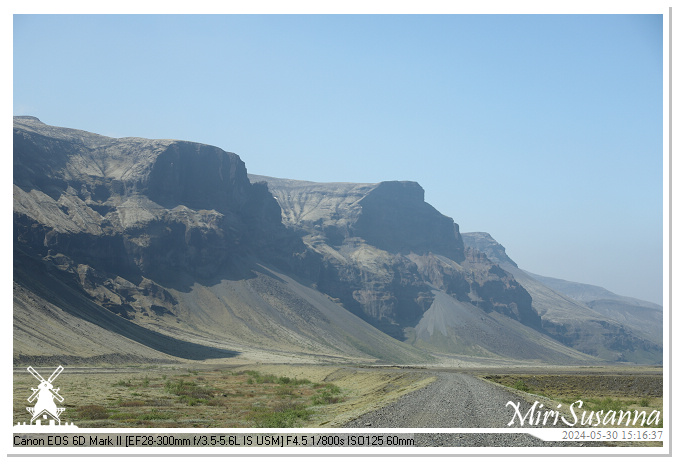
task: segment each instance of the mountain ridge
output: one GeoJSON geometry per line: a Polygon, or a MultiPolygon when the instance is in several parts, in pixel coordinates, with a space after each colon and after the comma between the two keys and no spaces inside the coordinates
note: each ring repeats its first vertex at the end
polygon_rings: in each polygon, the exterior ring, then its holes
{"type": "Polygon", "coordinates": [[[661,306],[635,299],[614,294],[600,287],[541,276],[522,270],[506,255],[504,247],[494,240],[490,234],[481,232],[462,234],[468,244],[488,254],[494,262],[513,275],[529,292],[544,322],[543,327],[557,339],[584,352],[615,361],[635,360],[643,363],[662,364],[662,331],[663,315],[661,306]],[[584,294],[583,289],[588,290],[590,296],[598,294],[599,298],[577,298],[584,294]]]}
{"type": "Polygon", "coordinates": [[[14,129],[14,255],[19,258],[14,269],[15,293],[27,295],[15,304],[15,355],[40,356],[63,350],[53,335],[53,320],[62,320],[59,331],[75,336],[71,324],[87,324],[90,342],[62,344],[76,350],[68,355],[85,357],[137,352],[146,357],[217,357],[246,352],[322,358],[422,362],[431,358],[423,352],[389,338],[315,291],[260,265],[258,256],[266,256],[269,266],[290,267],[305,259],[304,243],[282,225],[278,205],[263,185],[249,182],[241,159],[215,147],[187,142],[116,139],[44,125],[36,119],[19,118],[14,129]],[[165,338],[173,345],[190,344],[191,350],[165,352],[153,341],[165,338]],[[298,317],[303,308],[325,308],[333,317],[298,317]],[[38,269],[49,287],[39,289],[27,269],[38,269]],[[31,328],[25,325],[40,312],[43,323],[31,328]],[[130,166],[119,163],[131,153],[135,161],[130,166]],[[100,346],[98,338],[109,340],[109,346],[100,346]],[[211,186],[220,194],[204,194],[211,186]],[[89,313],[81,313],[80,307],[90,307],[89,313]],[[146,333],[141,339],[132,333],[146,333]]]}
{"type": "Polygon", "coordinates": [[[441,356],[459,355],[531,362],[573,364],[628,360],[647,362],[652,356],[633,356],[632,345],[648,341],[615,320],[579,303],[568,304],[596,322],[586,327],[594,333],[580,346],[535,296],[535,280],[522,273],[517,279],[512,272],[517,266],[494,262],[486,253],[467,245],[457,223],[424,201],[424,188],[414,181],[387,181],[373,184],[317,183],[252,175],[239,156],[216,147],[187,141],[112,138],[73,129],[49,126],[32,117],[14,117],[14,357],[60,354],[90,359],[131,354],[150,359],[199,359],[246,356],[257,359],[331,359],[342,362],[432,363],[441,356]],[[608,340],[620,327],[626,330],[608,340]],[[70,338],[59,343],[59,333],[70,338]]]}

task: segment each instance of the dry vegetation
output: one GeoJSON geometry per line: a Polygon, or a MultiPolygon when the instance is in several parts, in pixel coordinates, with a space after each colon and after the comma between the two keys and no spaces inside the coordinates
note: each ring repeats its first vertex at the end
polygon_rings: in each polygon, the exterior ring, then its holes
{"type": "Polygon", "coordinates": [[[575,408],[579,415],[584,411],[644,411],[648,414],[657,409],[661,414],[660,427],[662,427],[663,393],[663,375],[630,373],[622,375],[618,374],[575,374],[559,375],[555,374],[539,375],[522,374],[502,375],[486,375],[481,377],[487,380],[524,392],[547,398],[546,405],[553,407],[553,403],[559,403],[569,405],[579,400],[583,401],[583,408],[575,408]]]}
{"type": "MultiPolygon", "coordinates": [[[[66,400],[58,406],[67,408],[61,417],[62,422],[73,422],[80,427],[153,427],[158,428],[217,427],[221,428],[252,427],[299,427],[336,426],[369,410],[374,409],[433,380],[423,375],[403,373],[393,369],[359,369],[317,366],[277,366],[255,365],[234,367],[188,367],[67,368],[54,384],[66,400]]],[[[30,417],[25,408],[31,405],[26,401],[35,383],[33,376],[18,368],[14,374],[14,423],[28,422],[30,417]]]]}

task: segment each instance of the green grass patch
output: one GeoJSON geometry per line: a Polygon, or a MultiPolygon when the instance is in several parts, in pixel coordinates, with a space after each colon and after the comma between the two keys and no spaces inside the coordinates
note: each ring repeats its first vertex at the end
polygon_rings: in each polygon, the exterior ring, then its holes
{"type": "Polygon", "coordinates": [[[629,401],[626,402],[619,399],[613,399],[610,397],[605,397],[603,398],[587,398],[583,399],[583,403],[584,407],[588,409],[597,411],[601,410],[606,411],[627,411],[629,406],[634,403],[629,401]]]}
{"type": "Polygon", "coordinates": [[[526,392],[530,392],[530,387],[522,380],[517,380],[512,386],[514,389],[526,392]]]}
{"type": "Polygon", "coordinates": [[[293,386],[311,384],[311,381],[307,379],[300,379],[283,376],[279,377],[272,374],[262,374],[256,371],[249,370],[241,373],[249,375],[248,384],[277,384],[293,386]]]}
{"type": "Polygon", "coordinates": [[[139,414],[135,419],[142,421],[165,420],[173,419],[174,415],[173,414],[152,409],[151,411],[139,414]]]}
{"type": "Polygon", "coordinates": [[[308,410],[306,406],[299,404],[289,404],[278,406],[272,409],[259,408],[253,408],[252,418],[256,427],[265,428],[286,428],[293,427],[309,419],[312,413],[308,410]]]}
{"type": "Polygon", "coordinates": [[[312,416],[313,412],[309,407],[337,403],[343,401],[341,389],[336,385],[328,383],[314,384],[307,379],[300,379],[283,376],[279,377],[271,374],[264,374],[254,371],[245,371],[240,373],[248,375],[248,384],[252,385],[256,384],[277,386],[272,392],[280,398],[279,402],[269,406],[253,405],[251,412],[251,418],[256,427],[281,428],[300,426],[312,416]]]}
{"type": "Polygon", "coordinates": [[[311,397],[312,403],[313,405],[334,404],[343,401],[344,398],[341,395],[341,389],[337,386],[333,384],[320,384],[316,386],[318,392],[311,397]]]}

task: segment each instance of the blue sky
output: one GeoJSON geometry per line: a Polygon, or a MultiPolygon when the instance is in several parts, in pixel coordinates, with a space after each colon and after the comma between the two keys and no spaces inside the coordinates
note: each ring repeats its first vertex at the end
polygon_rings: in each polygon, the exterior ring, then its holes
{"type": "Polygon", "coordinates": [[[485,231],[494,236],[521,268],[544,275],[603,286],[617,293],[662,304],[663,261],[663,20],[661,15],[486,15],[257,16],[219,15],[206,16],[18,15],[13,21],[13,113],[38,117],[47,124],[81,129],[115,137],[132,136],[181,139],[211,144],[240,155],[251,173],[316,181],[378,182],[385,180],[414,180],[425,188],[426,201],[457,222],[462,232],[485,231]]]}

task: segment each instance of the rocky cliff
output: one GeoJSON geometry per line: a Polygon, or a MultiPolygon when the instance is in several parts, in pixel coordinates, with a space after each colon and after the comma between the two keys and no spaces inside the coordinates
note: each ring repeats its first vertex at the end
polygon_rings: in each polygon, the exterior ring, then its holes
{"type": "Polygon", "coordinates": [[[251,180],[265,183],[281,206],[285,225],[303,233],[305,244],[323,258],[315,273],[307,275],[321,290],[336,298],[351,311],[392,336],[402,340],[407,338],[409,330],[417,325],[434,300],[433,290],[441,290],[458,300],[475,306],[487,312],[497,312],[533,328],[540,328],[540,318],[531,306],[531,297],[509,274],[493,263],[483,254],[471,249],[465,249],[457,224],[450,218],[443,215],[425,201],[423,188],[415,182],[392,181],[375,184],[317,183],[250,175],[251,180]]]}
{"type": "Polygon", "coordinates": [[[14,117],[14,221],[15,339],[16,355],[37,355],[71,348],[70,356],[106,356],[130,352],[150,357],[175,356],[193,359],[224,356],[256,350],[366,359],[423,361],[427,356],[378,332],[322,295],[277,272],[303,267],[299,262],[314,262],[301,239],[281,223],[281,209],[264,184],[250,183],[243,161],[236,155],[211,146],[175,140],[116,139],[76,130],[49,126],[32,117],[14,117]],[[60,334],[55,339],[53,323],[30,325],[30,321],[60,320],[60,334]],[[76,336],[72,328],[81,325],[88,330],[76,336]]]}
{"type": "Polygon", "coordinates": [[[532,297],[533,305],[541,317],[543,330],[553,338],[580,351],[608,360],[655,364],[662,364],[662,307],[654,304],[620,296],[601,288],[532,274],[521,269],[505,252],[505,248],[487,232],[462,233],[465,244],[486,254],[497,265],[514,276],[532,297]]]}
{"type": "Polygon", "coordinates": [[[597,362],[590,354],[609,356],[616,346],[625,346],[627,331],[606,345],[607,336],[620,328],[609,324],[582,344],[572,342],[571,331],[563,333],[528,280],[520,280],[502,248],[467,247],[456,223],[425,202],[424,189],[416,182],[392,181],[373,184],[317,183],[248,175],[244,162],[236,155],[211,146],[186,141],[112,138],[77,130],[49,126],[32,117],[14,117],[14,359],[57,355],[86,359],[203,359],[245,355],[258,360],[309,358],[325,361],[431,363],[431,352],[564,363],[597,362]]]}
{"type": "Polygon", "coordinates": [[[179,270],[196,278],[208,278],[220,270],[232,266],[245,256],[262,252],[274,258],[280,240],[290,239],[281,224],[280,209],[263,185],[254,185],[249,182],[244,163],[235,155],[210,146],[171,140],[113,139],[75,130],[52,128],[33,118],[16,118],[14,134],[14,206],[16,242],[18,247],[35,247],[35,251],[47,256],[63,255],[81,264],[114,271],[118,274],[137,278],[142,274],[170,273],[179,270]]]}

